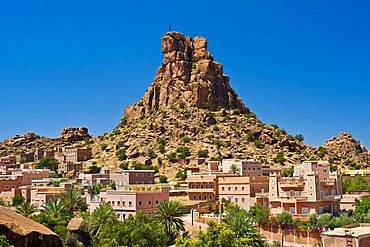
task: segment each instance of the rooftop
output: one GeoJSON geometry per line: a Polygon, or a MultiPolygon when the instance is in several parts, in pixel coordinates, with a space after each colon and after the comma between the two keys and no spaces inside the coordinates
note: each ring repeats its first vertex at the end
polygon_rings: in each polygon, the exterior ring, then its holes
{"type": "Polygon", "coordinates": [[[323,235],[330,236],[345,236],[350,235],[354,237],[357,237],[366,235],[370,235],[370,224],[368,223],[361,223],[359,224],[353,224],[337,228],[334,229],[334,230],[326,232],[323,232],[323,235]]]}

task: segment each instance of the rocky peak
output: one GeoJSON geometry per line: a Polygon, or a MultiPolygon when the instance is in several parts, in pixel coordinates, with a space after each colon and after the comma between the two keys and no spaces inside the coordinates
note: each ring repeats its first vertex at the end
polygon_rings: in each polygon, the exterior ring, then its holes
{"type": "Polygon", "coordinates": [[[342,154],[350,152],[360,153],[364,153],[367,152],[366,148],[362,145],[361,145],[359,141],[353,138],[351,134],[344,132],[340,132],[342,133],[339,133],[338,137],[333,137],[326,141],[324,145],[323,146],[331,151],[335,153],[342,154]]]}
{"type": "Polygon", "coordinates": [[[91,136],[88,133],[88,128],[81,126],[80,128],[72,127],[70,127],[62,129],[60,134],[59,139],[69,141],[75,142],[76,141],[81,141],[91,136]]]}
{"type": "Polygon", "coordinates": [[[196,37],[193,39],[178,32],[167,32],[162,39],[162,52],[164,55],[164,61],[157,71],[154,81],[150,86],[142,98],[140,102],[125,108],[125,116],[129,119],[137,118],[142,115],[147,113],[152,110],[164,109],[181,104],[185,104],[189,107],[208,108],[215,111],[219,107],[227,109],[239,109],[240,113],[248,113],[249,109],[245,106],[234,90],[229,86],[229,77],[223,74],[223,65],[215,61],[207,49],[207,40],[203,37],[196,37]]]}

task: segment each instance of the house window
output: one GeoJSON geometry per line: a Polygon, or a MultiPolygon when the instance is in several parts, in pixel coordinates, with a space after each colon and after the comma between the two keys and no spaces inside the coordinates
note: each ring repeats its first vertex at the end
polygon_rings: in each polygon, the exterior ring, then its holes
{"type": "Polygon", "coordinates": [[[144,177],[144,173],[141,173],[141,177],[144,177]]]}
{"type": "Polygon", "coordinates": [[[212,199],[212,195],[211,196],[210,194],[209,199],[212,199]]]}
{"type": "Polygon", "coordinates": [[[139,205],[141,206],[142,205],[142,201],[139,201],[139,205]]]}
{"type": "Polygon", "coordinates": [[[156,202],[157,205],[159,203],[157,199],[156,202]]]}
{"type": "Polygon", "coordinates": [[[310,186],[310,190],[314,189],[312,188],[314,187],[310,186]]]}
{"type": "Polygon", "coordinates": [[[228,187],[228,191],[231,191],[231,187],[228,187]]]}
{"type": "Polygon", "coordinates": [[[238,198],[235,198],[235,203],[238,203],[238,198]]]}
{"type": "Polygon", "coordinates": [[[116,202],[112,201],[112,205],[116,204],[114,203],[116,202]]]}
{"type": "Polygon", "coordinates": [[[146,181],[141,181],[141,184],[144,184],[145,182],[146,181]]]}
{"type": "Polygon", "coordinates": [[[307,207],[302,207],[302,214],[306,214],[305,215],[309,214],[309,208],[307,207]]]}
{"type": "Polygon", "coordinates": [[[152,174],[150,173],[148,173],[148,175],[150,178],[152,174]]]}
{"type": "Polygon", "coordinates": [[[193,195],[193,199],[196,200],[196,195],[193,195]]]}
{"type": "Polygon", "coordinates": [[[129,207],[132,207],[132,203],[133,202],[129,201],[129,207]]]}
{"type": "Polygon", "coordinates": [[[241,190],[244,191],[244,187],[242,187],[241,190]]]}
{"type": "Polygon", "coordinates": [[[245,166],[243,169],[244,170],[246,170],[245,166]]]}
{"type": "Polygon", "coordinates": [[[199,194],[198,199],[201,200],[202,198],[201,194],[200,196],[199,194]]]}
{"type": "Polygon", "coordinates": [[[295,214],[295,207],[290,207],[290,212],[291,214],[295,214]]]}
{"type": "Polygon", "coordinates": [[[248,170],[251,170],[249,166],[248,170]]]}
{"type": "Polygon", "coordinates": [[[204,200],[207,200],[207,195],[204,195],[204,200]]]}
{"type": "Polygon", "coordinates": [[[202,185],[201,183],[200,188],[203,189],[203,184],[202,185]]]}
{"type": "Polygon", "coordinates": [[[213,189],[213,184],[210,184],[210,188],[213,189]]]}
{"type": "Polygon", "coordinates": [[[148,204],[151,205],[152,203],[152,201],[148,201],[148,204]]]}
{"type": "Polygon", "coordinates": [[[120,205],[120,201],[117,201],[117,205],[120,205]]]}
{"type": "Polygon", "coordinates": [[[242,198],[242,203],[245,203],[245,198],[242,198]]]}
{"type": "Polygon", "coordinates": [[[323,172],[326,173],[327,173],[327,169],[323,169],[323,172]]]}
{"type": "Polygon", "coordinates": [[[125,205],[125,201],[122,201],[122,205],[124,206],[125,205]]]}
{"type": "Polygon", "coordinates": [[[255,167],[253,167],[253,170],[255,170],[255,167]]]}
{"type": "Polygon", "coordinates": [[[239,187],[235,187],[235,191],[237,191],[237,188],[239,187]]]}

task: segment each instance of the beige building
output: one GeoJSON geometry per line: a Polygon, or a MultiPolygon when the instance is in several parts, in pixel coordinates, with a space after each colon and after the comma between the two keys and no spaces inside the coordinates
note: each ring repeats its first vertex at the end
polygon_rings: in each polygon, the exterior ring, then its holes
{"type": "Polygon", "coordinates": [[[268,200],[268,206],[271,210],[271,214],[275,215],[285,211],[291,212],[294,216],[307,217],[311,214],[319,214],[328,213],[336,215],[339,211],[339,207],[342,194],[341,174],[334,172],[330,172],[330,167],[328,163],[316,161],[306,161],[300,165],[294,166],[294,172],[293,177],[283,177],[277,173],[270,174],[269,181],[269,192],[259,193],[256,194],[257,203],[266,204],[266,200],[268,200]]]}
{"type": "Polygon", "coordinates": [[[218,181],[218,185],[219,197],[220,200],[224,198],[224,199],[229,200],[236,205],[240,206],[241,208],[248,209],[250,206],[250,178],[248,177],[220,177],[218,181]]]}
{"type": "Polygon", "coordinates": [[[169,186],[165,185],[155,184],[149,184],[147,185],[127,185],[118,190],[112,190],[102,191],[99,195],[97,201],[90,201],[90,212],[92,212],[99,206],[101,202],[107,202],[111,205],[119,220],[123,220],[129,216],[127,215],[134,215],[138,212],[141,211],[146,214],[153,214],[156,208],[161,202],[169,200],[169,186]]]}
{"type": "MultiPolygon", "coordinates": [[[[243,176],[249,176],[254,177],[261,176],[262,174],[262,162],[251,160],[231,159],[223,159],[221,163],[220,161],[218,164],[219,165],[218,170],[221,172],[229,173],[232,167],[232,166],[236,166],[239,174],[243,176]]],[[[215,167],[214,163],[209,163],[209,166],[213,168],[210,169],[214,169],[215,167]]]]}
{"type": "Polygon", "coordinates": [[[335,230],[324,232],[322,233],[323,237],[323,247],[370,247],[370,224],[366,223],[361,223],[359,224],[353,224],[333,229],[335,230]]]}

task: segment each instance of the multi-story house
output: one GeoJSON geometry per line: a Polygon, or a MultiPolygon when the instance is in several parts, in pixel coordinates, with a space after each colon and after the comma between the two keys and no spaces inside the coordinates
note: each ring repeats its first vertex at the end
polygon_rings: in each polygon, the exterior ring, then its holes
{"type": "MultiPolygon", "coordinates": [[[[229,173],[234,165],[237,169],[237,173],[243,176],[257,177],[262,175],[262,162],[252,160],[230,159],[225,159],[218,163],[218,164],[218,171],[222,172],[229,173]]],[[[209,162],[209,170],[212,171],[216,169],[216,165],[217,163],[213,162],[209,162]]]]}
{"type": "Polygon", "coordinates": [[[126,185],[118,190],[109,190],[100,192],[97,201],[90,201],[90,211],[92,212],[98,207],[100,203],[107,202],[111,205],[119,220],[123,220],[129,216],[127,215],[134,215],[140,211],[146,214],[153,214],[158,204],[164,201],[169,201],[169,186],[165,185],[154,184],[148,185],[141,184],[139,185],[126,185]]]}
{"type": "Polygon", "coordinates": [[[76,162],[74,163],[59,163],[58,166],[58,173],[61,174],[65,174],[73,170],[76,172],[78,172],[82,170],[83,168],[83,164],[80,162],[76,162]]]}
{"type": "Polygon", "coordinates": [[[110,180],[114,181],[115,182],[117,186],[127,185],[134,184],[154,184],[155,175],[154,177],[155,171],[153,170],[123,170],[122,173],[110,173],[110,180]]]}
{"type": "Polygon", "coordinates": [[[0,192],[6,191],[10,191],[13,188],[18,188],[21,186],[27,185],[31,185],[32,180],[40,180],[49,177],[50,171],[46,169],[10,169],[6,172],[9,174],[4,175],[0,175],[0,192]]]}
{"type": "Polygon", "coordinates": [[[83,147],[85,148],[79,147],[65,147],[65,162],[75,162],[86,161],[92,158],[92,150],[91,148],[83,147]]]}
{"type": "Polygon", "coordinates": [[[200,173],[198,174],[192,174],[187,177],[186,181],[188,185],[187,191],[189,198],[189,200],[193,200],[204,201],[218,199],[219,195],[219,188],[218,184],[219,182],[219,178],[226,177],[240,177],[240,174],[215,173],[211,173],[207,174],[200,173]]]}
{"type": "MultiPolygon", "coordinates": [[[[43,186],[37,186],[29,187],[30,191],[30,199],[26,198],[26,201],[28,201],[37,207],[40,208],[46,204],[50,201],[52,201],[61,197],[61,192],[72,187],[73,186],[69,183],[61,183],[59,187],[43,186]]],[[[21,191],[24,192],[24,190],[21,191]]]]}
{"type": "Polygon", "coordinates": [[[271,173],[269,179],[269,193],[256,193],[257,202],[266,206],[266,200],[267,202],[272,214],[278,214],[284,211],[290,211],[293,215],[306,217],[310,214],[320,214],[327,213],[336,214],[339,212],[339,208],[342,192],[341,175],[336,172],[330,172],[330,167],[328,163],[316,161],[305,161],[300,165],[294,166],[294,172],[293,177],[283,177],[278,173],[271,173]]]}
{"type": "Polygon", "coordinates": [[[250,178],[248,177],[222,177],[218,179],[218,184],[219,198],[221,201],[224,197],[224,199],[229,200],[236,205],[237,205],[247,210],[250,206],[250,178]]]}

